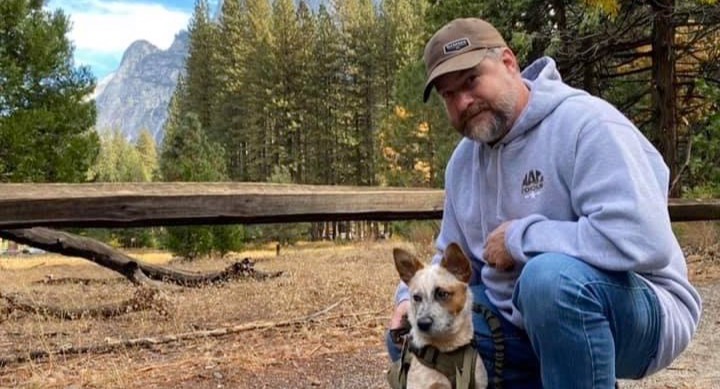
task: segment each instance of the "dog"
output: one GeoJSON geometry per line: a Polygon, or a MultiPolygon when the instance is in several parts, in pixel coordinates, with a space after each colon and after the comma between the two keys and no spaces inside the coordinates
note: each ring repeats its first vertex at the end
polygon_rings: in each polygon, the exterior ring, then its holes
{"type": "Polygon", "coordinates": [[[469,386],[467,379],[474,359],[474,384],[473,388],[487,388],[488,382],[487,373],[482,360],[472,345],[473,335],[472,313],[473,299],[472,293],[468,285],[472,272],[472,268],[468,259],[456,243],[451,243],[444,252],[444,256],[439,264],[426,266],[411,254],[397,247],[393,252],[395,267],[401,279],[408,285],[411,301],[407,319],[410,325],[409,348],[411,355],[409,370],[407,372],[407,388],[428,388],[439,389],[460,387],[459,382],[464,382],[469,386]],[[438,360],[447,360],[461,352],[448,369],[447,363],[433,363],[438,360]],[[466,381],[458,381],[458,376],[463,376],[466,381]],[[428,358],[428,350],[436,354],[428,358]]]}

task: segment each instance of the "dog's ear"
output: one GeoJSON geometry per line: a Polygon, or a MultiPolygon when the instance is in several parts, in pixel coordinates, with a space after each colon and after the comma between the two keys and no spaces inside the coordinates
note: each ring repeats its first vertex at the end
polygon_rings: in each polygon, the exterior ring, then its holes
{"type": "Polygon", "coordinates": [[[424,266],[415,256],[404,250],[399,248],[394,248],[393,253],[395,266],[402,281],[408,284],[418,270],[422,269],[424,266]]]}
{"type": "Polygon", "coordinates": [[[465,283],[469,282],[472,273],[472,269],[469,261],[462,250],[459,245],[453,242],[449,244],[445,250],[443,258],[441,262],[441,266],[448,270],[452,274],[461,281],[465,283]]]}

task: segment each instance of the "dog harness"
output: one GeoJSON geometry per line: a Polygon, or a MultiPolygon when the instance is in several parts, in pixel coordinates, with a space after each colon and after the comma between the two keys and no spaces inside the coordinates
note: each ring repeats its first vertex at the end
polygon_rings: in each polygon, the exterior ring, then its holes
{"type": "MultiPolygon", "coordinates": [[[[428,367],[438,371],[445,375],[455,389],[473,389],[475,384],[475,366],[477,359],[476,345],[474,339],[470,343],[455,350],[444,353],[432,346],[427,346],[419,349],[412,346],[410,340],[406,335],[403,339],[403,345],[400,360],[392,365],[387,374],[388,381],[392,389],[407,389],[407,378],[413,354],[417,361],[428,367]]],[[[502,389],[502,372],[505,356],[504,339],[500,321],[491,310],[484,306],[477,304],[473,304],[473,311],[482,314],[487,322],[491,332],[495,349],[493,387],[497,389],[502,389]]],[[[409,327],[401,329],[397,332],[390,334],[395,338],[409,333],[409,327]]]]}

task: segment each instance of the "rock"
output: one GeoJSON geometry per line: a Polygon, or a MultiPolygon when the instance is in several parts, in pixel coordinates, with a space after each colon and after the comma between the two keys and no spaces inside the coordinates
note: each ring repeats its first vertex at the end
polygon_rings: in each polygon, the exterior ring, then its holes
{"type": "Polygon", "coordinates": [[[96,91],[97,122],[95,127],[100,131],[119,129],[128,139],[135,140],[142,129],[148,129],[158,144],[163,138],[162,130],[168,114],[168,106],[175,89],[178,78],[183,71],[188,51],[189,35],[185,30],[177,34],[173,43],[167,50],[161,50],[145,40],[137,41],[130,45],[124,54],[120,65],[116,72],[98,84],[96,91]]]}

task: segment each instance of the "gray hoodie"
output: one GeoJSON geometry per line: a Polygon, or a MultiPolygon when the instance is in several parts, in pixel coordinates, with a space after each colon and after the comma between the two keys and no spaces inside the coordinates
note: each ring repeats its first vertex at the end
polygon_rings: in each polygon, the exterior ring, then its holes
{"type": "MultiPolygon", "coordinates": [[[[701,301],[697,291],[688,283],[685,258],[672,231],[667,208],[668,170],[660,154],[628,119],[607,102],[563,83],[553,60],[546,57],[538,60],[523,71],[522,76],[531,92],[529,103],[504,138],[493,147],[464,138],[455,149],[446,170],[446,196],[441,231],[436,243],[439,252],[432,261],[438,262],[445,247],[452,242],[458,242],[473,261],[474,278],[470,282],[486,284],[488,297],[512,323],[523,329],[522,316],[511,300],[516,281],[525,263],[538,253],[557,252],[575,257],[601,269],[637,272],[657,294],[662,310],[661,338],[656,359],[651,365],[648,374],[668,365],[689,343],[697,327],[701,311],[701,301]],[[506,233],[506,246],[518,265],[510,271],[502,272],[483,264],[483,248],[488,234],[503,222],[512,220],[506,233]]],[[[403,283],[397,289],[396,302],[408,299],[407,287],[403,283]]]]}

